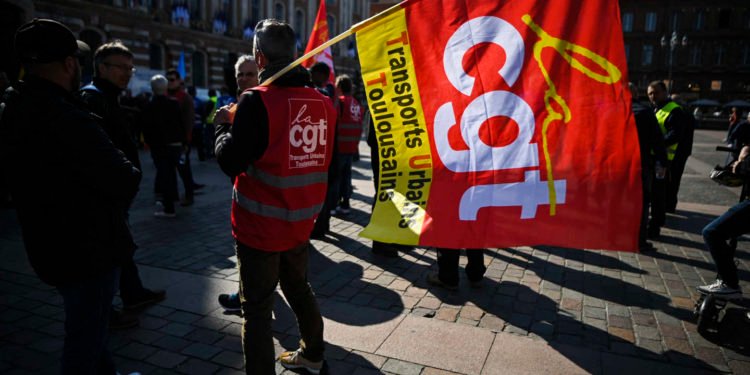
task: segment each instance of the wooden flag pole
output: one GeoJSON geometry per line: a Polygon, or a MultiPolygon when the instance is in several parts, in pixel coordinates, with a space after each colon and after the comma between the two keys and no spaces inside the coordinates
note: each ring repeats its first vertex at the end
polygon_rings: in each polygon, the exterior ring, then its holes
{"type": "Polygon", "coordinates": [[[327,48],[358,32],[378,20],[400,9],[408,0],[405,0],[371,17],[352,26],[346,31],[340,34],[317,47],[296,60],[259,85],[262,86],[267,86],[274,82],[274,81],[305,61],[321,52],[327,48]]]}

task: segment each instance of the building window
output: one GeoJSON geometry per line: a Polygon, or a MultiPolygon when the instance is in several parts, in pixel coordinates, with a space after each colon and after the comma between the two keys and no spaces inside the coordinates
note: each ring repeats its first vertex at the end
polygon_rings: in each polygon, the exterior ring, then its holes
{"type": "Polygon", "coordinates": [[[693,65],[700,65],[701,63],[701,47],[697,46],[693,46],[690,50],[690,64],[693,65]]]}
{"type": "Polygon", "coordinates": [[[198,0],[189,0],[187,6],[189,10],[191,20],[202,20],[203,16],[201,12],[201,5],[202,1],[198,0]]]}
{"type": "Polygon", "coordinates": [[[161,44],[151,43],[149,46],[149,68],[157,70],[165,70],[165,61],[164,57],[165,53],[164,48],[161,44]]]}
{"type": "Polygon", "coordinates": [[[722,65],[724,61],[725,53],[725,46],[723,45],[718,45],[716,48],[715,60],[715,64],[718,65],[722,65]]]}
{"type": "Polygon", "coordinates": [[[333,36],[337,35],[336,30],[336,21],[335,16],[329,14],[327,17],[327,21],[329,32],[329,36],[333,36]]]}
{"type": "Polygon", "coordinates": [[[300,9],[295,10],[294,25],[294,29],[299,43],[304,44],[307,34],[305,26],[305,13],[300,9]]]}
{"type": "Polygon", "coordinates": [[[645,45],[643,46],[642,55],[642,60],[641,62],[643,66],[648,66],[652,65],[653,61],[653,54],[654,50],[652,45],[645,45]]]}
{"type": "Polygon", "coordinates": [[[153,8],[153,0],[128,0],[127,2],[129,8],[141,11],[147,11],[153,8]]]}
{"type": "Polygon", "coordinates": [[[746,43],[743,47],[742,52],[742,57],[741,59],[742,65],[746,66],[750,65],[750,45],[746,43]]]}
{"type": "Polygon", "coordinates": [[[628,13],[623,13],[622,18],[622,24],[623,32],[632,32],[633,26],[633,13],[631,12],[626,12],[628,13]]]}
{"type": "Polygon", "coordinates": [[[205,53],[199,51],[195,51],[192,55],[192,71],[193,85],[197,87],[207,87],[206,57],[205,53]]]}
{"type": "Polygon", "coordinates": [[[743,28],[746,29],[750,29],[750,10],[746,10],[744,13],[743,18],[743,28]]]}
{"type": "Polygon", "coordinates": [[[696,31],[700,31],[704,29],[705,27],[705,21],[706,15],[705,11],[701,10],[697,12],[695,20],[695,24],[694,27],[696,31]]]}
{"type": "Polygon", "coordinates": [[[626,63],[630,64],[630,46],[629,44],[625,44],[625,47],[626,63]]]}
{"type": "Polygon", "coordinates": [[[657,14],[654,12],[647,12],[646,15],[645,22],[645,26],[644,30],[647,32],[652,32],[656,31],[657,18],[657,14]]]}
{"type": "Polygon", "coordinates": [[[680,26],[681,12],[677,11],[676,11],[672,13],[670,24],[672,32],[673,31],[678,31],[680,26]]]}
{"type": "Polygon", "coordinates": [[[254,28],[260,20],[261,18],[261,0],[252,0],[251,5],[251,19],[252,27],[254,30],[254,28]]]}
{"type": "Polygon", "coordinates": [[[730,9],[721,9],[719,13],[719,17],[718,26],[719,29],[729,29],[731,26],[731,16],[732,10],[730,9]]]}
{"type": "Polygon", "coordinates": [[[274,18],[278,20],[284,20],[286,19],[285,14],[285,8],[283,4],[278,2],[276,2],[274,8],[274,18]]]}

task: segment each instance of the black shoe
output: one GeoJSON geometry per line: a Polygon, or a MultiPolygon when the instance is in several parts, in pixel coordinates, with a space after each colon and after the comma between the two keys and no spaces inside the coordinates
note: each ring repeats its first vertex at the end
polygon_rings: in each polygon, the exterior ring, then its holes
{"type": "Polygon", "coordinates": [[[161,301],[166,298],[166,291],[162,290],[150,290],[144,288],[142,292],[133,300],[123,301],[124,310],[134,310],[139,309],[144,307],[161,301]]]}
{"type": "Polygon", "coordinates": [[[644,243],[639,245],[639,251],[642,252],[648,252],[657,251],[656,247],[654,247],[652,243],[648,242],[646,242],[644,243]]]}
{"type": "Polygon", "coordinates": [[[372,247],[372,252],[377,255],[393,258],[397,258],[398,257],[398,253],[396,250],[387,248],[377,247],[372,247]]]}
{"type": "Polygon", "coordinates": [[[196,183],[192,185],[193,190],[196,191],[203,189],[205,186],[204,184],[200,184],[196,183]]]}
{"type": "Polygon", "coordinates": [[[230,294],[220,294],[218,298],[219,304],[227,311],[232,312],[241,311],[241,304],[240,299],[238,293],[234,293],[230,294]]]}
{"type": "Polygon", "coordinates": [[[660,236],[660,227],[649,227],[647,231],[647,238],[652,239],[658,239],[660,236]]]}
{"type": "Polygon", "coordinates": [[[132,315],[125,312],[120,311],[113,308],[110,315],[109,329],[114,330],[118,330],[131,328],[135,327],[139,325],[139,321],[137,316],[132,315]]]}
{"type": "Polygon", "coordinates": [[[434,273],[429,273],[426,278],[427,282],[432,285],[441,287],[449,290],[454,291],[458,289],[458,285],[451,285],[446,283],[441,280],[440,281],[439,274],[436,272],[432,272],[434,273]]]}

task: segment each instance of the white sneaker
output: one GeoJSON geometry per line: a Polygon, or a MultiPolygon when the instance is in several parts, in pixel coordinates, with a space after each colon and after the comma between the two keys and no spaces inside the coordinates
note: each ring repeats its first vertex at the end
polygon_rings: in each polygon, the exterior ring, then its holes
{"type": "Polygon", "coordinates": [[[702,286],[698,287],[698,290],[706,294],[711,294],[715,296],[729,299],[742,298],[742,293],[741,289],[737,288],[733,288],[720,281],[714,283],[710,285],[702,286]]]}

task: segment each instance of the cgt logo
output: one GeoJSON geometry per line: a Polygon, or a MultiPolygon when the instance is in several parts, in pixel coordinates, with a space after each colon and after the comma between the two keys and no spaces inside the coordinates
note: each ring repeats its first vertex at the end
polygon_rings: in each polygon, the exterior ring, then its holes
{"type": "Polygon", "coordinates": [[[321,100],[307,99],[289,99],[290,111],[290,119],[289,138],[290,168],[300,168],[304,167],[324,165],[326,153],[327,139],[327,128],[326,113],[324,104],[321,100]]]}

